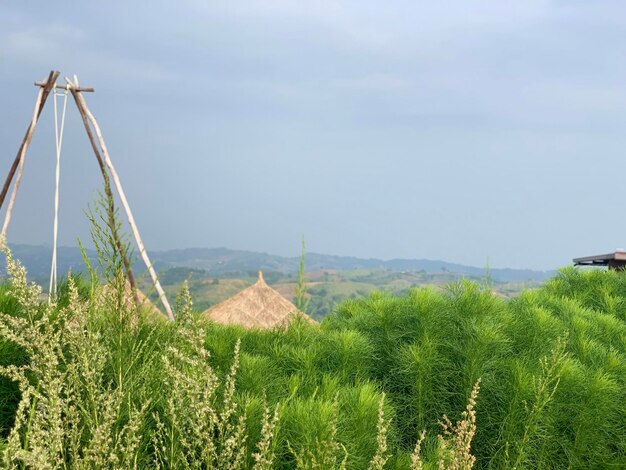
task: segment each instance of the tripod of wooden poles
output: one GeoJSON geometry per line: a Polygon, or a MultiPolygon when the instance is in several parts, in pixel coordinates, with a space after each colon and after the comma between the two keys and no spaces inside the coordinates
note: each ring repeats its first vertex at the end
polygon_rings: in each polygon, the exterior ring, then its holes
{"type": "Polygon", "coordinates": [[[81,88],[75,75],[72,81],[65,76],[65,84],[56,84],[60,71],[51,71],[45,82],[34,82],[39,90],[32,119],[0,193],[0,210],[3,205],[16,172],[18,176],[15,182],[6,215],[2,235],[4,236],[10,220],[15,198],[20,182],[27,149],[32,139],[37,122],[50,93],[59,89],[68,91],[72,96],[80,115],[103,177],[105,194],[107,201],[107,223],[111,231],[114,242],[123,259],[124,269],[138,306],[141,302],[138,293],[135,279],[115,221],[115,211],[114,200],[111,184],[112,179],[124,209],[141,257],[146,265],[161,302],[170,320],[174,320],[172,309],[162,288],[146,251],[127,200],[118,175],[109,156],[101,131],[95,118],[88,108],[83,95],[84,92],[94,92],[94,88],[81,88]]]}

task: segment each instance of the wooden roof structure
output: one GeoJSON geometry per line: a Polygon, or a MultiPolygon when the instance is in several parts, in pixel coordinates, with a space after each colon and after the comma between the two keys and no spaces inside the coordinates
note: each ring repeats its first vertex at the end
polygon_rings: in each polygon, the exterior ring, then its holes
{"type": "Polygon", "coordinates": [[[610,269],[621,270],[626,268],[626,251],[622,250],[616,250],[615,252],[606,254],[583,257],[573,259],[574,266],[606,266],[610,269]]]}
{"type": "Polygon", "coordinates": [[[259,277],[256,283],[230,298],[206,310],[203,314],[211,320],[223,324],[237,324],[249,328],[274,328],[287,326],[295,317],[300,315],[308,321],[315,323],[313,319],[298,310],[296,306],[286,299],[279,293],[266,284],[261,271],[259,271],[259,277]]]}

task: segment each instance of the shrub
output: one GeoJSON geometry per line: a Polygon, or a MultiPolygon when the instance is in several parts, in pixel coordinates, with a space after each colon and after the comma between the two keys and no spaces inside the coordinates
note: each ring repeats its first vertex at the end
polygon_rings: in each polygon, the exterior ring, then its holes
{"type": "Polygon", "coordinates": [[[399,298],[375,292],[368,299],[347,301],[319,326],[296,320],[288,328],[265,331],[213,324],[194,313],[188,290],[183,289],[176,307],[177,322],[157,322],[126,299],[127,289],[120,268],[108,270],[108,288],[102,288],[96,276],[85,279],[70,275],[61,285],[56,303],[41,302],[39,287],[27,283],[24,269],[8,255],[9,281],[0,287],[0,418],[3,434],[0,449],[4,466],[27,468],[386,468],[597,468],[626,466],[626,335],[624,274],[563,270],[541,290],[527,291],[511,302],[495,298],[487,288],[468,282],[455,283],[445,293],[421,288],[399,298]]]}

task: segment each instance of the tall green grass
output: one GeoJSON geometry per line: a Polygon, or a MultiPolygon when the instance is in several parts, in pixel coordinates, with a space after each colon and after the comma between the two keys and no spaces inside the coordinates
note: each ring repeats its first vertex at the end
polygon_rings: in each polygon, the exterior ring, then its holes
{"type": "Polygon", "coordinates": [[[296,319],[288,328],[277,330],[249,330],[212,324],[194,313],[187,291],[180,294],[176,323],[158,322],[123,299],[124,281],[119,268],[110,271],[107,282],[117,289],[101,289],[97,278],[68,277],[60,288],[57,303],[40,302],[40,290],[26,282],[24,270],[10,260],[11,279],[0,288],[0,425],[3,464],[8,467],[57,468],[440,468],[594,468],[626,468],[626,273],[564,269],[544,286],[508,302],[493,296],[488,286],[461,281],[444,292],[418,288],[402,298],[380,293],[342,304],[320,326],[296,319]]]}

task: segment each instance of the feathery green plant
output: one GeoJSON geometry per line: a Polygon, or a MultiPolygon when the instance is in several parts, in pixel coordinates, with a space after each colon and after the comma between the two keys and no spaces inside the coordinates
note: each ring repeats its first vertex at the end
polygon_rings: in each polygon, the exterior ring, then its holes
{"type": "Polygon", "coordinates": [[[302,236],[302,244],[301,255],[298,270],[298,275],[297,282],[295,288],[295,304],[299,311],[306,313],[307,311],[310,299],[307,296],[307,286],[306,281],[304,276],[305,254],[305,243],[304,236],[302,236]]]}
{"type": "Polygon", "coordinates": [[[455,283],[443,292],[419,288],[400,298],[375,292],[367,299],[347,301],[319,326],[298,320],[282,330],[259,330],[213,324],[195,314],[188,290],[183,288],[177,303],[177,323],[156,322],[125,299],[125,279],[121,263],[101,260],[111,288],[103,288],[97,274],[86,277],[70,275],[61,283],[56,303],[41,302],[39,288],[27,282],[25,271],[8,253],[9,279],[0,289],[0,362],[0,419],[5,433],[0,439],[2,465],[21,468],[356,468],[601,468],[626,466],[626,277],[623,273],[562,270],[541,289],[526,292],[510,302],[494,297],[487,287],[468,282],[455,283]]]}

